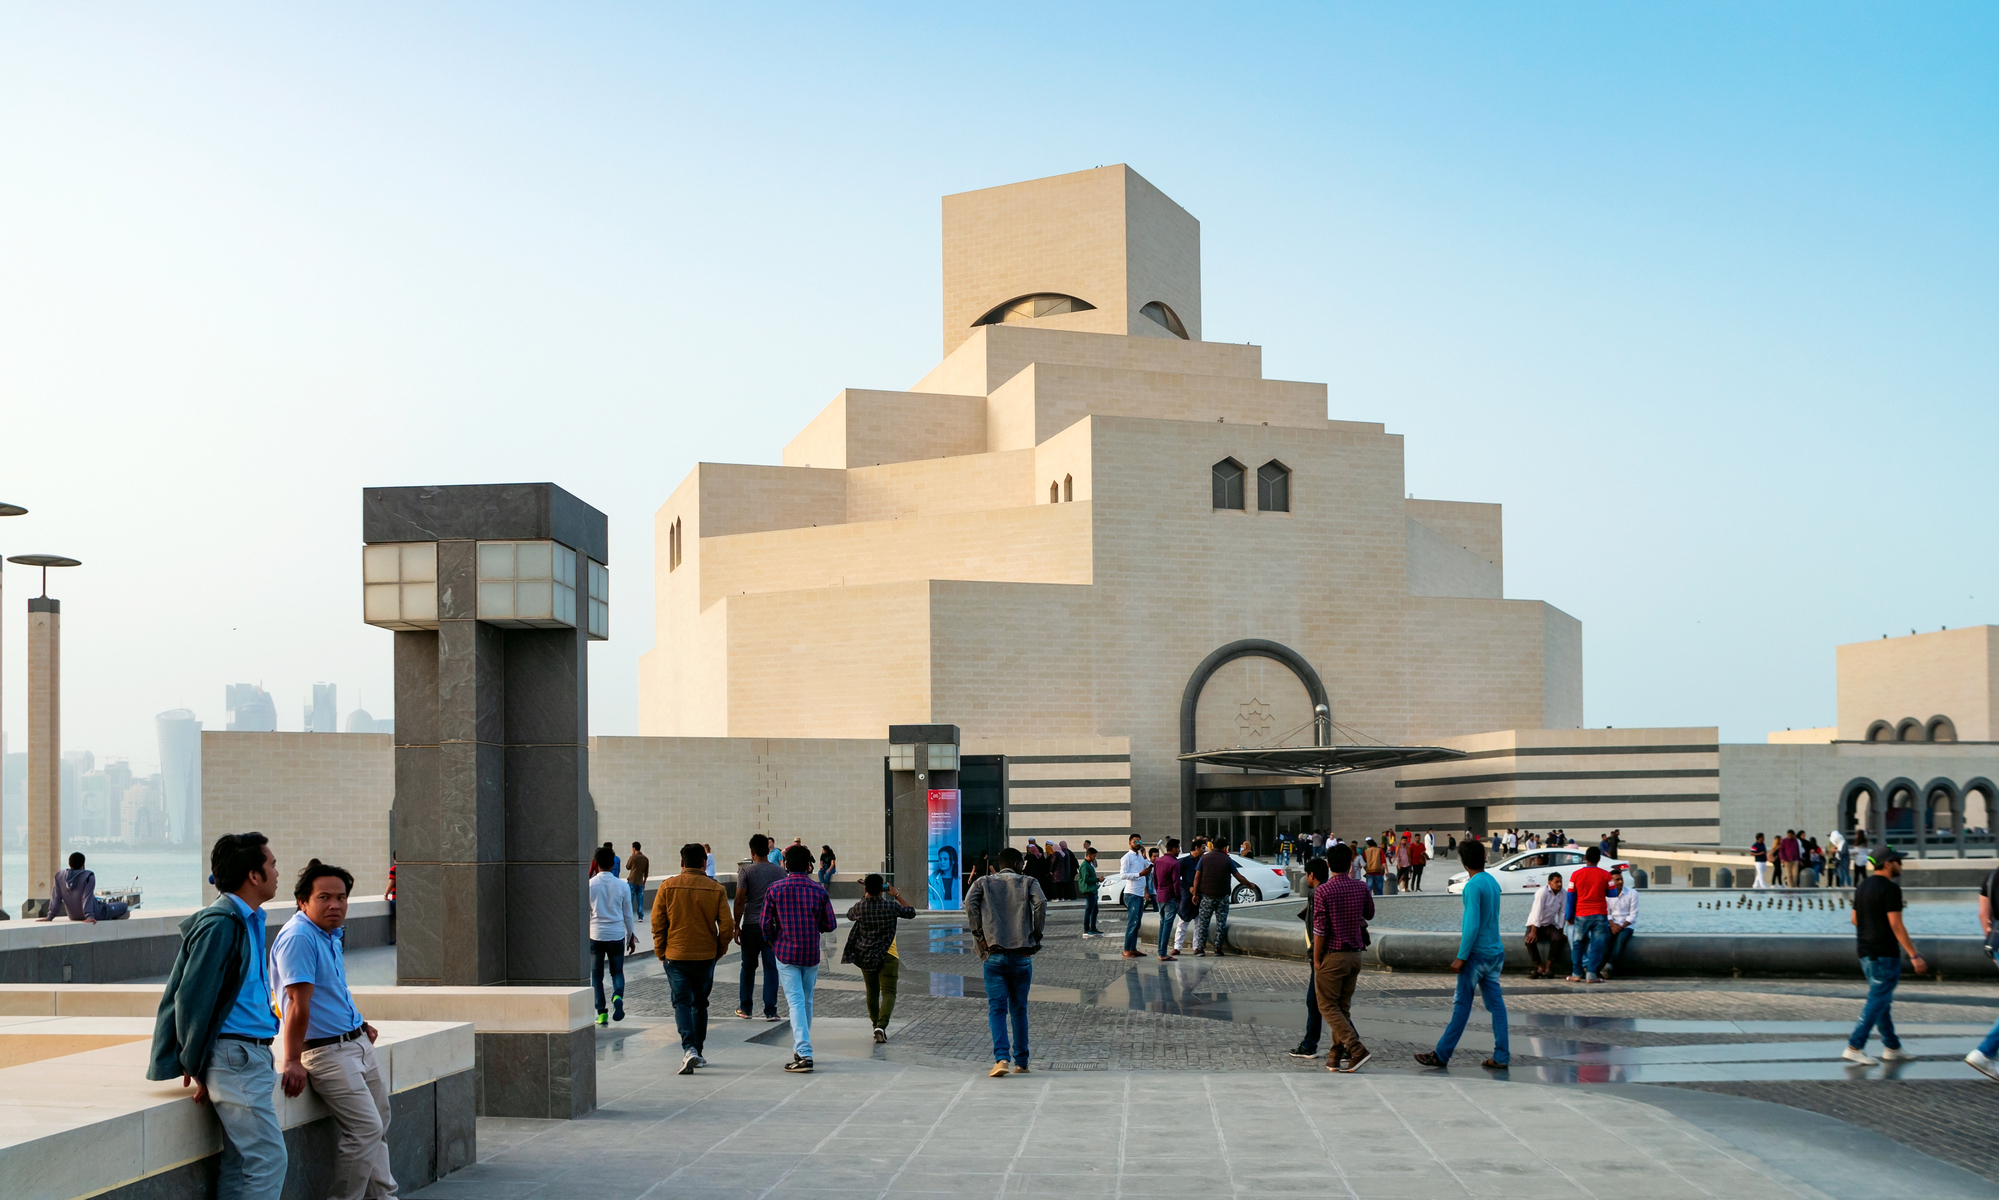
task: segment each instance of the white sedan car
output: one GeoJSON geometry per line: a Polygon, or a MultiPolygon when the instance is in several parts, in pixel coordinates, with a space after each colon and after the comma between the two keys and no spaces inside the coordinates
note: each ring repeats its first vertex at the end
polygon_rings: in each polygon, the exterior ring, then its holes
{"type": "MultiPolygon", "coordinates": [[[[1496,877],[1504,893],[1526,893],[1544,887],[1549,874],[1558,872],[1562,875],[1564,891],[1568,887],[1570,874],[1587,863],[1582,849],[1545,848],[1518,853],[1487,867],[1486,871],[1496,877]]],[[[1449,894],[1461,894],[1469,876],[1468,872],[1460,871],[1450,877],[1446,888],[1449,894]]],[[[1627,861],[1606,857],[1598,865],[1606,870],[1620,867],[1629,871],[1631,865],[1627,861]]]]}
{"type": "MultiPolygon", "coordinates": [[[[1235,904],[1285,898],[1293,894],[1287,869],[1271,863],[1258,861],[1239,854],[1231,854],[1237,871],[1249,884],[1235,883],[1231,899],[1235,904]]],[[[1126,883],[1116,872],[1114,863],[1110,872],[1104,875],[1099,890],[1100,906],[1113,907],[1123,904],[1126,883]]]]}

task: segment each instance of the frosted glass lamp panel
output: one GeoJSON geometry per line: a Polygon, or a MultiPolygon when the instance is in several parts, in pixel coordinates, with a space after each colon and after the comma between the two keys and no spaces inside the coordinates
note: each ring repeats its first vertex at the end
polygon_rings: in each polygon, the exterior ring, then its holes
{"type": "Polygon", "coordinates": [[[593,599],[588,600],[588,620],[587,635],[594,640],[608,640],[608,605],[604,601],[593,599]]]}
{"type": "Polygon", "coordinates": [[[588,596],[591,600],[608,603],[608,570],[604,565],[592,560],[588,560],[588,596]]]}
{"type": "Polygon", "coordinates": [[[433,628],[438,621],[436,586],[434,580],[400,584],[402,619],[406,622],[433,628]]]}
{"type": "Polygon", "coordinates": [[[436,543],[432,542],[403,543],[400,548],[400,579],[404,583],[421,582],[435,583],[437,577],[436,564],[436,543]]]}
{"type": "Polygon", "coordinates": [[[553,617],[564,625],[573,627],[576,623],[575,589],[557,583],[553,590],[553,617]]]}
{"type": "MultiPolygon", "coordinates": [[[[517,577],[515,568],[516,552],[515,544],[500,542],[480,542],[477,549],[478,563],[478,577],[482,580],[510,580],[517,577]]],[[[483,609],[484,590],[482,587],[482,618],[486,615],[483,609]]]]}
{"type": "Polygon", "coordinates": [[[545,580],[530,582],[521,582],[514,585],[514,606],[511,614],[514,618],[525,621],[546,620],[552,618],[551,584],[545,580]]]}
{"type": "Polygon", "coordinates": [[[555,580],[573,588],[576,582],[576,552],[560,543],[550,543],[553,555],[552,575],[555,580]]]}
{"type": "MultiPolygon", "coordinates": [[[[510,582],[490,582],[482,580],[478,586],[478,618],[482,620],[512,620],[515,615],[515,585],[510,582]]],[[[482,561],[486,547],[482,545],[480,549],[482,561]]]]}
{"type": "Polygon", "coordinates": [[[366,583],[364,587],[364,621],[373,624],[399,624],[402,616],[399,595],[400,585],[393,583],[366,583]]]}
{"type": "Polygon", "coordinates": [[[958,747],[954,745],[940,744],[929,744],[928,749],[928,765],[930,770],[959,770],[958,747]]]}
{"type": "Polygon", "coordinates": [[[398,544],[364,545],[363,554],[364,584],[393,584],[400,580],[400,563],[402,547],[398,544]]]}
{"type": "Polygon", "coordinates": [[[522,580],[541,580],[550,578],[552,574],[551,552],[553,544],[546,542],[524,542],[513,545],[515,559],[513,577],[522,580]]]}
{"type": "Polygon", "coordinates": [[[889,766],[892,771],[915,771],[914,744],[891,744],[889,756],[889,766]]]}

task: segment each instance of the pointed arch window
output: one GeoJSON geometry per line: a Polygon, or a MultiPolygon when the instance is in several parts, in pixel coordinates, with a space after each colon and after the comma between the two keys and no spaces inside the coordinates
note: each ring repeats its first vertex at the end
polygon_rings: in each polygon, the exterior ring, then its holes
{"type": "Polygon", "coordinates": [[[1060,502],[1060,487],[1059,482],[1051,481],[1049,489],[1049,501],[1052,505],[1060,502]]]}
{"type": "Polygon", "coordinates": [[[1290,496],[1289,489],[1291,473],[1290,469],[1277,460],[1272,460],[1259,468],[1257,476],[1258,506],[1260,511],[1275,512],[1290,512],[1290,496]]]}
{"type": "Polygon", "coordinates": [[[1073,476],[1065,475],[1062,484],[1063,502],[1068,502],[1073,501],[1073,476]]]}
{"type": "Polygon", "coordinates": [[[1245,509],[1244,486],[1246,470],[1243,464],[1231,457],[1214,464],[1212,470],[1213,508],[1217,510],[1229,509],[1240,510],[1245,509]]]}

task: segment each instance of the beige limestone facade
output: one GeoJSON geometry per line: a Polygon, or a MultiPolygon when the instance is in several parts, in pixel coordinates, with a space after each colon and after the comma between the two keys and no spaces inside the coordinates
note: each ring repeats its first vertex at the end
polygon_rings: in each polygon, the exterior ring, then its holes
{"type": "Polygon", "coordinates": [[[1838,740],[1872,742],[1999,741],[1999,626],[1982,625],[1840,645],[1837,649],[1838,740]]]}
{"type": "MultiPolygon", "coordinates": [[[[211,842],[224,833],[256,831],[268,836],[282,876],[281,895],[286,895],[297,872],[312,858],[343,867],[355,876],[354,895],[384,894],[390,862],[389,813],[394,795],[393,747],[391,734],[204,731],[201,735],[201,806],[203,835],[211,842]]],[[[216,894],[212,886],[204,885],[204,899],[212,900],[216,894]]]]}
{"type": "MultiPolygon", "coordinates": [[[[1049,738],[1123,740],[1131,822],[1148,835],[1185,832],[1199,801],[1181,794],[1181,697],[1206,656],[1245,638],[1281,643],[1317,672],[1339,726],[1390,742],[1429,743],[1491,729],[1562,729],[1582,724],[1581,625],[1542,601],[1504,598],[1500,505],[1409,498],[1402,438],[1374,421],[1329,418],[1326,385],[1264,378],[1258,346],[1201,342],[1199,223],[1127,167],[1116,166],[953,196],[944,201],[943,361],[908,391],[845,389],[782,450],[782,466],[700,463],[657,513],[656,641],[641,663],[640,733],[657,738],[878,740],[890,724],[957,724],[966,738],[1013,745],[1049,738]]],[[[1311,704],[1298,674],[1267,658],[1211,678],[1197,693],[1201,746],[1310,743],[1311,704]]],[[[1393,819],[1393,788],[1338,782],[1320,822],[1377,826],[1393,819]]],[[[1289,788],[1297,781],[1212,779],[1214,789],[1289,788]]]]}

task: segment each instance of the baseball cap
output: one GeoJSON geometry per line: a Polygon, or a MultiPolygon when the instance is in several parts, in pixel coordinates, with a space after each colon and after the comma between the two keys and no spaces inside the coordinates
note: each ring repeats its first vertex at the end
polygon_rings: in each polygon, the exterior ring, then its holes
{"type": "Polygon", "coordinates": [[[1869,858],[1870,863],[1878,864],[1904,860],[1905,856],[1900,851],[1888,846],[1884,846],[1870,851],[1869,858]]]}

